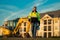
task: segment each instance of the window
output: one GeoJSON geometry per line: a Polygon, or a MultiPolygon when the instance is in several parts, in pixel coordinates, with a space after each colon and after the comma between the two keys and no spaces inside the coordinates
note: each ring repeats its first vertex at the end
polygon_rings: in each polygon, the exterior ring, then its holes
{"type": "Polygon", "coordinates": [[[11,20],[10,25],[11,26],[13,26],[13,22],[11,20]]]}
{"type": "Polygon", "coordinates": [[[48,31],[51,31],[51,26],[48,26],[48,31]]]}
{"type": "Polygon", "coordinates": [[[48,33],[44,32],[44,36],[46,39],[47,35],[47,34],[48,33]]]}
{"type": "Polygon", "coordinates": [[[44,24],[47,24],[47,20],[44,20],[44,24]]]}
{"type": "Polygon", "coordinates": [[[48,32],[48,37],[51,37],[51,32],[48,32]]]}
{"type": "Polygon", "coordinates": [[[52,19],[48,20],[48,24],[51,24],[51,20],[52,19]]]}
{"type": "Polygon", "coordinates": [[[26,26],[26,22],[24,22],[24,26],[26,26]]]}
{"type": "Polygon", "coordinates": [[[24,32],[26,32],[26,27],[24,27],[24,32]]]}
{"type": "Polygon", "coordinates": [[[47,26],[44,26],[44,31],[47,31],[47,26]]]}
{"type": "Polygon", "coordinates": [[[8,26],[10,26],[10,22],[8,22],[8,26]]]}
{"type": "Polygon", "coordinates": [[[14,21],[14,23],[14,28],[16,25],[14,21]]]}

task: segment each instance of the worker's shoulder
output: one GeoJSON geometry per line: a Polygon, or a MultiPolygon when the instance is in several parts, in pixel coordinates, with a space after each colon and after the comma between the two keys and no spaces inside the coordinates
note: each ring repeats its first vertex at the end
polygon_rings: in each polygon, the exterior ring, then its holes
{"type": "Polygon", "coordinates": [[[38,11],[37,14],[40,14],[38,11]]]}
{"type": "Polygon", "coordinates": [[[38,13],[40,14],[40,12],[35,12],[38,13]]]}

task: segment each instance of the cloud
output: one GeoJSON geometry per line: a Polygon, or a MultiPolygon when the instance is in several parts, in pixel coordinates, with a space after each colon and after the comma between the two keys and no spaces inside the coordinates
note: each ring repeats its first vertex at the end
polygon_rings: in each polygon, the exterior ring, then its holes
{"type": "Polygon", "coordinates": [[[47,2],[49,0],[37,0],[39,1],[36,0],[34,5],[36,6],[40,6],[47,2]]]}
{"type": "Polygon", "coordinates": [[[15,12],[19,10],[21,10],[17,7],[12,5],[2,5],[1,3],[0,8],[0,9],[4,9],[15,12]]]}
{"type": "Polygon", "coordinates": [[[11,15],[4,19],[4,21],[6,21],[12,18],[13,18],[14,15],[16,19],[16,14],[18,17],[18,14],[20,14],[26,10],[25,8],[24,10],[20,10],[16,12],[12,12],[11,15]]]}
{"type": "Polygon", "coordinates": [[[45,6],[45,8],[40,10],[41,14],[42,13],[50,11],[60,10],[60,3],[53,3],[55,4],[51,4],[47,6],[45,6]]]}
{"type": "Polygon", "coordinates": [[[10,13],[13,13],[13,11],[11,11],[4,9],[0,9],[0,20],[4,18],[8,18],[6,17],[12,14],[10,13]]]}
{"type": "MultiPolygon", "coordinates": [[[[2,14],[0,14],[0,15],[2,15],[2,16],[5,15],[4,17],[5,19],[1,21],[7,21],[10,18],[16,14],[15,12],[19,11],[20,10],[18,7],[15,6],[12,6],[12,5],[2,5],[2,4],[0,5],[0,12],[2,12],[2,14]],[[2,15],[2,14],[4,14],[2,15]],[[9,14],[9,15],[8,15],[9,14]]],[[[3,16],[2,19],[3,19],[3,16]]]]}
{"type": "MultiPolygon", "coordinates": [[[[28,14],[34,6],[38,6],[36,7],[40,6],[39,7],[44,4],[47,3],[48,0],[34,0],[34,1],[26,5],[26,8],[21,10],[16,6],[10,5],[0,5],[0,11],[4,10],[2,11],[10,14],[9,16],[5,16],[7,17],[3,20],[6,21],[7,21],[7,20],[19,17],[20,17],[24,16],[22,17],[27,16],[27,12],[28,14]],[[26,14],[25,15],[25,13],[26,13],[26,14]]],[[[48,6],[43,6],[43,9],[39,10],[41,13],[49,11],[57,10],[60,9],[60,3],[53,3],[55,4],[46,5],[48,6]]]]}
{"type": "Polygon", "coordinates": [[[0,9],[0,12],[5,12],[8,13],[6,12],[11,13],[13,12],[5,9],[0,9]]]}
{"type": "Polygon", "coordinates": [[[26,5],[26,8],[33,8],[34,6],[38,6],[37,7],[42,5],[48,1],[49,0],[34,0],[34,1],[26,5]]]}
{"type": "MultiPolygon", "coordinates": [[[[47,2],[49,0],[37,0],[39,1],[36,0],[34,1],[28,5],[27,4],[27,8],[20,10],[19,10],[16,12],[10,13],[12,14],[3,20],[6,21],[9,19],[10,19],[14,17],[15,18],[19,16],[20,17],[25,15],[26,16],[28,14],[23,14],[27,12],[27,10],[31,9],[34,5],[35,6],[40,6],[47,2]],[[31,5],[32,5],[32,6],[28,6],[31,5]]],[[[41,9],[40,13],[41,11],[41,13],[44,12],[49,11],[47,10],[51,11],[59,8],[60,6],[59,7],[57,4],[60,4],[60,3],[56,3],[54,4],[53,4],[46,6],[46,8],[45,9],[41,9]],[[56,5],[57,5],[56,7],[55,5],[56,5]]],[[[12,9],[14,7],[13,5],[12,9]]],[[[16,8],[16,7],[15,6],[15,8],[16,8]]]]}
{"type": "MultiPolygon", "coordinates": [[[[27,7],[25,9],[19,10],[20,11],[14,12],[14,13],[11,13],[11,15],[4,19],[4,21],[6,21],[14,16],[17,16],[17,15],[21,17],[24,15],[26,16],[27,14],[24,14],[24,12],[27,12],[27,10],[31,9],[33,6],[38,6],[43,4],[46,3],[48,0],[34,0],[33,2],[27,5],[27,7]],[[31,5],[33,5],[31,6],[31,5]],[[21,13],[22,13],[22,14],[21,13]],[[21,14],[21,15],[20,14],[21,14]]],[[[12,8],[14,8],[12,7],[12,8]]],[[[16,7],[15,7],[16,8],[16,7]]],[[[15,18],[16,18],[16,17],[15,18]]]]}
{"type": "Polygon", "coordinates": [[[4,19],[8,17],[8,16],[13,12],[5,9],[3,9],[1,7],[0,12],[0,25],[2,25],[4,21],[4,19]]]}

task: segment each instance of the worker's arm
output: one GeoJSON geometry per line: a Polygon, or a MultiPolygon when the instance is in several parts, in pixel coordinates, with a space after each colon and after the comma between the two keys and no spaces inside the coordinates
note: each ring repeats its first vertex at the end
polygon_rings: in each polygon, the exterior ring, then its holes
{"type": "Polygon", "coordinates": [[[40,13],[37,13],[38,21],[40,21],[40,13]]]}

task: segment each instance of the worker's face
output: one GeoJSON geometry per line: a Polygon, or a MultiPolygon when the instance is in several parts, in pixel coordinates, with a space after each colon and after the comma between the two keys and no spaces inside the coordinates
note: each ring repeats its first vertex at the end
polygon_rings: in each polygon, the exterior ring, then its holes
{"type": "Polygon", "coordinates": [[[36,8],[33,8],[33,11],[36,11],[36,8]]]}

